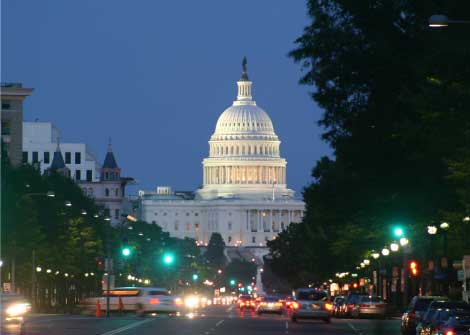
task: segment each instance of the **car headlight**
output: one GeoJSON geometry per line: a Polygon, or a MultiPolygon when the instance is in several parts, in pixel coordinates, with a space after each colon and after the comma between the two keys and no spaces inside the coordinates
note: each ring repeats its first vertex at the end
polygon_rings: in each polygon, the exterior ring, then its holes
{"type": "Polygon", "coordinates": [[[17,303],[10,305],[6,310],[6,314],[10,317],[16,317],[21,316],[27,313],[30,309],[30,304],[26,303],[17,303]]]}

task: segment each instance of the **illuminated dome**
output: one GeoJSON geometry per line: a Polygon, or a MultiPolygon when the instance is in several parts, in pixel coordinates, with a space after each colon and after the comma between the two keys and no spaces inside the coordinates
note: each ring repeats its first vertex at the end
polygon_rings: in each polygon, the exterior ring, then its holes
{"type": "Polygon", "coordinates": [[[265,111],[256,105],[251,93],[252,83],[248,78],[246,67],[246,59],[244,59],[242,77],[237,83],[238,87],[238,93],[237,98],[232,105],[221,114],[217,122],[215,130],[209,141],[209,157],[203,161],[204,171],[204,186],[197,192],[200,197],[205,199],[234,197],[241,198],[263,198],[280,196],[285,197],[292,197],[294,192],[286,188],[286,160],[280,157],[280,141],[275,133],[271,119],[265,111]]]}

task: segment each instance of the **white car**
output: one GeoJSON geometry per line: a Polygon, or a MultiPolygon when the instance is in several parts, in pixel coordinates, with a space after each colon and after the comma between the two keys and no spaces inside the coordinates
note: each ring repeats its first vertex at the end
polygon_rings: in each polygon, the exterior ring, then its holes
{"type": "MultiPolygon", "coordinates": [[[[110,303],[110,311],[132,311],[139,314],[148,313],[167,313],[171,314],[180,312],[184,302],[181,298],[173,296],[170,291],[164,288],[148,287],[119,287],[109,291],[110,303]],[[119,298],[121,298],[122,305],[120,305],[119,298]]],[[[87,309],[91,311],[96,310],[98,301],[101,312],[106,310],[107,291],[103,291],[103,296],[94,298],[87,298],[84,303],[87,309]]]]}

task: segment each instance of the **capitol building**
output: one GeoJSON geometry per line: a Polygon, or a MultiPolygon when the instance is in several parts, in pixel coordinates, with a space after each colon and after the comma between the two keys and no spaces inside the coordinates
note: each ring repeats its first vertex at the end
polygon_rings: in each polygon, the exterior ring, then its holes
{"type": "Polygon", "coordinates": [[[252,95],[252,83],[249,79],[244,58],[241,79],[237,82],[238,88],[237,98],[220,116],[209,142],[209,156],[203,160],[203,187],[193,192],[177,192],[166,186],[159,186],[153,191],[139,191],[139,215],[141,220],[158,225],[172,236],[181,238],[186,237],[194,238],[200,246],[207,245],[212,233],[217,232],[221,234],[227,246],[266,247],[266,241],[273,239],[292,222],[301,222],[305,204],[296,198],[293,190],[287,188],[286,171],[287,162],[280,154],[280,141],[274,130],[273,124],[268,114],[257,105],[252,95]]]}

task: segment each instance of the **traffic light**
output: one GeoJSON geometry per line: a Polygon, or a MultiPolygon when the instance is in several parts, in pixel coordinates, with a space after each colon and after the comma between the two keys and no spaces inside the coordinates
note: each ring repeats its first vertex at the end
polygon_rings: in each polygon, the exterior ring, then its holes
{"type": "Polygon", "coordinates": [[[236,282],[234,279],[231,279],[230,282],[230,286],[235,286],[236,282]]]}
{"type": "Polygon", "coordinates": [[[395,237],[402,237],[404,234],[404,230],[403,228],[399,226],[395,226],[393,229],[393,233],[395,237]]]}
{"type": "Polygon", "coordinates": [[[419,266],[417,261],[413,260],[409,261],[409,271],[410,275],[414,277],[418,276],[419,272],[419,266]]]}
{"type": "Polygon", "coordinates": [[[198,278],[198,274],[193,274],[192,277],[193,281],[197,281],[199,277],[198,278]]]}
{"type": "Polygon", "coordinates": [[[244,285],[240,282],[238,284],[239,289],[240,288],[244,285]]]}
{"type": "Polygon", "coordinates": [[[131,254],[131,249],[128,247],[123,247],[121,250],[121,254],[125,257],[129,257],[131,254]]]}
{"type": "Polygon", "coordinates": [[[173,254],[169,253],[165,253],[163,256],[163,262],[167,265],[169,265],[173,264],[174,260],[174,258],[173,254]]]}

